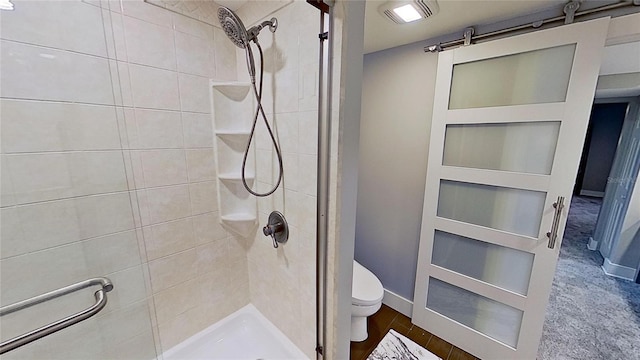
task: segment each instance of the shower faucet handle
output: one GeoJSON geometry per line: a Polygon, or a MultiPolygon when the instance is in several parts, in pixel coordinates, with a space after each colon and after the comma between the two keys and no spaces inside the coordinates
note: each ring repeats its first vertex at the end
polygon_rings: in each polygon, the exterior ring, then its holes
{"type": "Polygon", "coordinates": [[[263,227],[263,234],[266,236],[271,236],[273,243],[274,248],[278,248],[279,243],[286,243],[288,239],[289,234],[288,225],[286,220],[283,214],[277,211],[273,211],[269,216],[268,223],[267,225],[263,227]]]}

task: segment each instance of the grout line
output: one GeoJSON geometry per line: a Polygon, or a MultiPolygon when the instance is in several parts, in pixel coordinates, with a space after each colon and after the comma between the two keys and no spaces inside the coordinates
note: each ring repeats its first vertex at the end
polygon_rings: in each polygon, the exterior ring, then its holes
{"type": "MultiPolygon", "coordinates": [[[[1,40],[11,43],[27,46],[68,53],[75,55],[83,56],[110,61],[127,63],[129,65],[135,65],[160,70],[168,71],[177,73],[187,75],[211,79],[209,76],[180,71],[177,69],[170,69],[134,61],[128,58],[126,60],[118,58],[116,53],[113,58],[109,56],[108,51],[109,53],[108,45],[104,48],[108,56],[99,55],[73,50],[59,48],[47,45],[40,44],[11,39],[2,38],[1,40]]],[[[184,34],[196,37],[196,38],[208,41],[210,40],[186,33],[184,34]]],[[[114,52],[115,50],[115,36],[114,38],[114,52]]],[[[182,33],[181,31],[177,31],[182,33]]],[[[106,28],[105,33],[106,35],[106,28]]]]}
{"type": "Polygon", "coordinates": [[[449,360],[450,357],[452,352],[453,352],[453,350],[455,346],[452,345],[454,344],[451,344],[452,346],[445,360],[449,360]]]}
{"type": "MultiPolygon", "coordinates": [[[[0,96],[0,99],[4,100],[21,101],[26,101],[61,104],[73,104],[91,106],[99,106],[131,109],[172,112],[206,115],[211,115],[211,112],[203,112],[188,110],[161,108],[152,108],[139,106],[107,103],[95,103],[71,100],[49,99],[42,99],[22,97],[0,96]]],[[[284,114],[288,114],[304,112],[317,112],[317,110],[308,110],[306,111],[282,111],[275,113],[275,115],[284,114]]],[[[130,63],[126,61],[117,61],[129,65],[130,63]]],[[[193,76],[210,79],[204,76],[193,75],[193,76]]],[[[180,73],[186,75],[190,75],[192,74],[180,73]]]]}
{"type": "Polygon", "coordinates": [[[213,150],[213,147],[174,147],[170,148],[164,147],[138,148],[131,148],[123,147],[121,148],[91,149],[80,149],[58,150],[23,151],[18,151],[2,152],[2,155],[8,156],[29,155],[46,155],[59,154],[82,153],[109,152],[118,152],[120,151],[125,152],[132,151],[139,152],[163,150],[213,150]]]}
{"type": "MultiPolygon", "coordinates": [[[[3,209],[24,207],[28,206],[34,206],[42,204],[47,204],[59,202],[94,197],[108,196],[126,194],[133,192],[138,192],[150,190],[164,189],[176,187],[182,187],[191,185],[215,182],[215,179],[211,179],[207,180],[201,180],[189,182],[174,184],[145,187],[130,189],[122,190],[106,192],[85,194],[52,199],[39,200],[4,206],[0,207],[3,209]]],[[[206,212],[212,212],[211,210],[206,212]]]]}

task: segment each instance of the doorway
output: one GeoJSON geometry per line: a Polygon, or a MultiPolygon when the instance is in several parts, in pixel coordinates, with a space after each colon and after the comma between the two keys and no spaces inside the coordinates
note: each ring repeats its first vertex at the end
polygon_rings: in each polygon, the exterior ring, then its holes
{"type": "Polygon", "coordinates": [[[640,306],[640,286],[635,282],[606,275],[602,267],[605,259],[599,251],[594,251],[592,238],[600,217],[606,218],[608,214],[600,213],[613,211],[611,207],[603,206],[603,194],[606,200],[615,192],[615,186],[608,185],[620,170],[615,166],[624,160],[633,149],[627,146],[624,137],[630,138],[635,127],[623,125],[628,121],[637,122],[637,114],[630,111],[630,100],[594,105],[570,209],[545,319],[542,338],[538,352],[538,359],[573,358],[605,359],[616,358],[640,358],[640,353],[636,343],[640,335],[638,310],[640,306]],[[584,180],[588,176],[587,165],[591,159],[592,167],[606,168],[605,177],[606,189],[602,189],[602,195],[598,194],[599,190],[592,186],[598,182],[593,179],[584,180]],[[595,155],[596,160],[588,158],[590,153],[595,155]]]}

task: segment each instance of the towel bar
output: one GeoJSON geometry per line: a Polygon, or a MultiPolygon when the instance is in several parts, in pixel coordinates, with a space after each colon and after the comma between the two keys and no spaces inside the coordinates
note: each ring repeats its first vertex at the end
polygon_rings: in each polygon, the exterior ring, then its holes
{"type": "Polygon", "coordinates": [[[0,317],[61,296],[95,285],[101,285],[100,289],[94,293],[96,301],[92,306],[79,312],[18,336],[0,343],[0,354],[2,354],[75,324],[87,319],[91,317],[103,309],[107,303],[107,297],[106,293],[114,289],[110,279],[103,277],[99,277],[86,280],[40,295],[9,305],[0,308],[0,317]]]}

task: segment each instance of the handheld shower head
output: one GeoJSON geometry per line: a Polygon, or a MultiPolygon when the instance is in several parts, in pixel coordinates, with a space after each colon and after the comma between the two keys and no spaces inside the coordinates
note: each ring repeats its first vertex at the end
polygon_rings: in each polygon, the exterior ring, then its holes
{"type": "Polygon", "coordinates": [[[218,18],[222,27],[222,28],[231,41],[237,46],[243,49],[247,48],[249,41],[249,37],[246,29],[240,18],[231,10],[225,7],[219,7],[218,12],[218,18]]]}
{"type": "Polygon", "coordinates": [[[276,191],[280,184],[283,178],[284,170],[281,151],[271,129],[266,115],[262,105],[262,92],[264,69],[263,52],[258,40],[258,36],[261,30],[268,26],[272,34],[277,30],[278,23],[276,18],[264,21],[259,24],[254,26],[247,30],[239,17],[231,10],[225,7],[219,7],[218,12],[218,18],[222,28],[231,41],[237,46],[245,51],[247,66],[254,94],[257,101],[257,105],[251,130],[244,155],[241,170],[241,176],[242,182],[246,190],[252,195],[262,197],[270,195],[276,191]],[[258,118],[261,114],[265,125],[269,133],[277,155],[280,171],[276,185],[269,191],[264,193],[259,193],[251,189],[246,180],[245,173],[246,163],[258,118]],[[253,41],[259,52],[260,58],[260,70],[259,81],[256,83],[256,73],[251,41],[253,41]]]}
{"type": "Polygon", "coordinates": [[[255,67],[253,55],[250,45],[251,41],[258,43],[257,36],[263,28],[268,26],[272,34],[276,31],[278,23],[276,18],[265,21],[247,30],[240,18],[229,8],[221,6],[218,10],[218,18],[223,30],[232,42],[241,49],[245,49],[247,60],[248,71],[252,81],[255,81],[255,67]]]}
{"type": "Polygon", "coordinates": [[[235,45],[245,50],[249,46],[249,42],[252,41],[257,42],[257,36],[263,28],[268,26],[271,32],[273,33],[277,30],[278,23],[276,18],[272,18],[252,27],[247,30],[240,18],[231,10],[228,8],[220,6],[218,10],[218,18],[223,29],[226,34],[235,45]]]}

